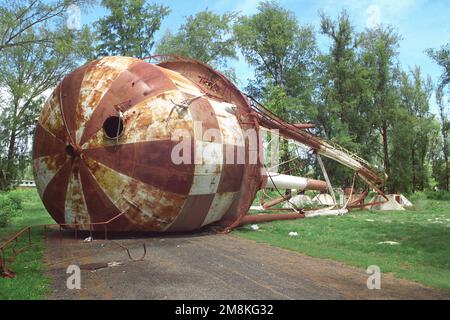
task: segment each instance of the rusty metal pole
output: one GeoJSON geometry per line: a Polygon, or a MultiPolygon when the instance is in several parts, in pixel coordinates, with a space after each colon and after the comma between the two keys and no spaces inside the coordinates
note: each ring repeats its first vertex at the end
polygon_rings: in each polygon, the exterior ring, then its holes
{"type": "Polygon", "coordinates": [[[7,276],[8,275],[7,264],[5,256],[4,250],[2,247],[1,252],[1,256],[2,256],[1,260],[2,264],[0,266],[1,270],[0,271],[1,271],[3,276],[7,276]]]}
{"type": "Polygon", "coordinates": [[[4,255],[3,248],[1,248],[0,251],[0,271],[3,271],[4,269],[4,255]]]}
{"type": "Polygon", "coordinates": [[[279,214],[262,214],[248,215],[242,218],[239,225],[249,224],[254,223],[260,223],[273,221],[280,220],[291,220],[305,218],[305,215],[300,213],[289,213],[283,214],[277,213],[279,214]]]}

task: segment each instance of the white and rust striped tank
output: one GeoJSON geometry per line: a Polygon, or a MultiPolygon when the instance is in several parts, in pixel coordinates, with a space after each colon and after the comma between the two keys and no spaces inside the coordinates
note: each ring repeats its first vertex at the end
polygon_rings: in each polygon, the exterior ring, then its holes
{"type": "Polygon", "coordinates": [[[225,77],[201,63],[187,60],[169,60],[156,65],[137,59],[125,57],[106,57],[86,64],[65,77],[46,101],[36,127],[33,151],[33,165],[37,187],[46,208],[58,224],[78,224],[77,229],[89,230],[93,223],[101,223],[120,216],[109,224],[108,229],[118,231],[190,231],[215,222],[226,226],[234,223],[247,212],[253,198],[261,183],[260,161],[250,163],[249,158],[260,151],[260,140],[252,147],[245,132],[249,129],[258,130],[258,125],[245,98],[225,77]],[[245,154],[244,161],[235,160],[239,154],[245,154]],[[230,161],[230,151],[234,154],[235,159],[230,161]],[[174,155],[184,161],[174,161],[174,155]]]}

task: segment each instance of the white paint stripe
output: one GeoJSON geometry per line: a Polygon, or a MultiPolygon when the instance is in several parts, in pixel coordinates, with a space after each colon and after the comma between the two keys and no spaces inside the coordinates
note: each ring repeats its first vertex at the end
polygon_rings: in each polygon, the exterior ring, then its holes
{"type": "Polygon", "coordinates": [[[57,172],[61,169],[62,165],[56,169],[56,171],[50,169],[49,164],[53,162],[52,159],[55,156],[44,156],[46,157],[41,157],[33,160],[33,164],[35,175],[35,180],[38,192],[41,198],[42,198],[44,192],[52,178],[56,175],[57,172]]]}
{"type": "MultiPolygon", "coordinates": [[[[209,102],[213,108],[219,125],[222,143],[223,144],[228,145],[245,146],[242,130],[233,111],[234,107],[232,104],[217,101],[213,99],[209,99],[209,102]]],[[[230,207],[232,204],[235,196],[238,192],[226,192],[228,193],[216,194],[207,215],[204,220],[202,226],[215,222],[220,220],[230,207]]],[[[234,159],[233,153],[231,153],[231,161],[235,160],[234,159]]],[[[226,150],[228,158],[228,152],[231,150],[226,150]]],[[[217,188],[213,191],[217,193],[217,188]]],[[[230,151],[234,153],[234,150],[230,151]]],[[[222,152],[223,154],[223,147],[222,152]]],[[[196,170],[197,172],[197,165],[196,170]]],[[[220,176],[219,181],[220,183],[220,176]]]]}
{"type": "Polygon", "coordinates": [[[72,172],[70,178],[66,195],[65,210],[65,222],[69,224],[83,224],[86,226],[77,227],[78,229],[82,229],[89,230],[89,225],[91,221],[90,217],[85,200],[81,183],[79,171],[75,173],[72,172]]]}
{"type": "Polygon", "coordinates": [[[221,143],[205,142],[196,140],[195,147],[195,166],[194,177],[189,194],[191,195],[212,194],[217,191],[220,181],[222,169],[223,157],[223,147],[221,143]]]}
{"type": "Polygon", "coordinates": [[[62,115],[59,104],[57,95],[52,94],[45,103],[42,111],[38,121],[45,130],[52,134],[59,131],[64,128],[64,124],[62,119],[62,115]]]}
{"type": "Polygon", "coordinates": [[[165,68],[161,68],[160,70],[168,76],[177,88],[181,91],[188,94],[196,96],[203,94],[199,88],[195,86],[192,82],[179,73],[165,68]]]}
{"type": "Polygon", "coordinates": [[[231,112],[235,106],[231,104],[224,102],[219,102],[213,99],[209,99],[210,104],[211,104],[216,115],[217,120],[219,125],[222,137],[222,144],[244,146],[245,144],[243,135],[242,130],[239,124],[235,115],[231,112]]]}
{"type": "Polygon", "coordinates": [[[237,192],[228,192],[226,193],[216,194],[206,217],[202,224],[202,226],[218,221],[223,217],[228,210],[232,204],[235,196],[236,196],[237,192]]]}
{"type": "Polygon", "coordinates": [[[105,57],[98,62],[96,66],[84,74],[83,80],[81,85],[77,109],[77,113],[83,118],[78,121],[76,135],[77,144],[80,141],[84,131],[86,122],[89,120],[97,105],[105,94],[109,91],[114,80],[118,78],[120,74],[129,68],[129,66],[140,61],[138,59],[122,57],[105,57]]]}

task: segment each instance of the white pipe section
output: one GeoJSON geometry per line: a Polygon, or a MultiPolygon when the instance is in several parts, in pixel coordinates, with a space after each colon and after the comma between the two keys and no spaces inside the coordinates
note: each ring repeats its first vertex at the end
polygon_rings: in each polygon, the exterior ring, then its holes
{"type": "Polygon", "coordinates": [[[290,189],[296,189],[302,191],[306,189],[308,179],[306,178],[293,176],[289,175],[281,174],[271,172],[267,172],[268,176],[267,181],[266,188],[290,189]]]}
{"type": "Polygon", "coordinates": [[[348,210],[346,209],[334,209],[330,210],[319,210],[305,213],[305,217],[307,218],[321,216],[325,216],[332,215],[336,216],[337,215],[342,215],[348,213],[348,210]]]}

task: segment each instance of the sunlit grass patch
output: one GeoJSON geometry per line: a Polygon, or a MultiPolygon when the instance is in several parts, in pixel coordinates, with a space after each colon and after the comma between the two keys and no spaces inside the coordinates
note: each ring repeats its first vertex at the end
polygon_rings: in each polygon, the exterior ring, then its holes
{"type": "Polygon", "coordinates": [[[374,264],[379,266],[383,272],[390,272],[402,278],[418,281],[427,285],[450,290],[450,201],[422,200],[420,206],[416,204],[413,210],[399,211],[360,211],[356,210],[344,216],[325,216],[295,220],[279,221],[261,224],[258,231],[254,231],[248,226],[243,226],[233,233],[247,238],[304,253],[311,256],[322,258],[328,258],[364,268],[374,264]],[[289,232],[298,232],[298,237],[289,236],[289,232]]]}
{"type": "MultiPolygon", "coordinates": [[[[16,277],[12,279],[0,278],[0,299],[44,299],[48,289],[48,280],[44,274],[44,267],[42,261],[45,248],[42,228],[31,231],[31,238],[33,246],[29,249],[20,254],[14,262],[9,268],[16,273],[16,277]]],[[[2,243],[17,232],[30,225],[39,224],[51,223],[52,220],[44,208],[35,189],[12,191],[17,194],[23,199],[23,211],[18,215],[14,216],[11,222],[4,228],[0,228],[0,243],[2,243]]],[[[17,249],[26,244],[28,240],[27,235],[19,240],[21,241],[17,244],[17,249]]]]}

